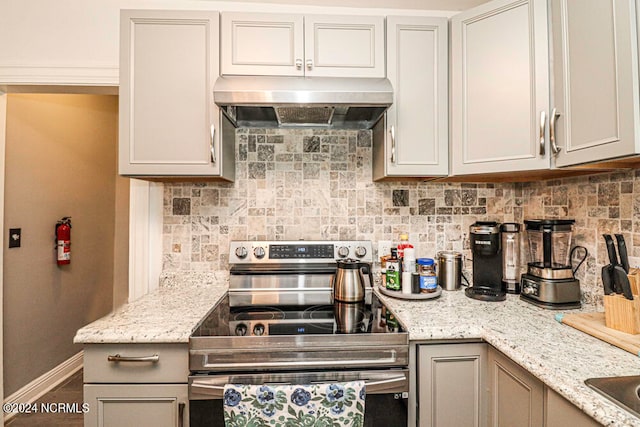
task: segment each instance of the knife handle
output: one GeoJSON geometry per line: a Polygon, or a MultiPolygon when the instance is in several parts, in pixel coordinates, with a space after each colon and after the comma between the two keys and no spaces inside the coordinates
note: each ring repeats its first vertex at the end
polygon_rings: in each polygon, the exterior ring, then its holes
{"type": "Polygon", "coordinates": [[[614,266],[619,264],[618,263],[618,262],[616,250],[614,242],[612,236],[608,234],[604,234],[603,236],[605,240],[607,249],[608,257],[609,255],[610,264],[614,266]]]}
{"type": "Polygon", "coordinates": [[[601,276],[603,284],[604,292],[605,295],[609,295],[615,293],[613,286],[612,268],[611,263],[602,267],[601,276]]]}
{"type": "Polygon", "coordinates": [[[619,265],[613,267],[614,286],[617,293],[622,293],[627,300],[633,300],[633,296],[631,288],[630,282],[626,273],[623,268],[619,265]]]}
{"type": "Polygon", "coordinates": [[[620,258],[620,262],[624,270],[628,274],[630,269],[627,249],[623,234],[615,234],[616,239],[618,246],[618,253],[620,258]]]}

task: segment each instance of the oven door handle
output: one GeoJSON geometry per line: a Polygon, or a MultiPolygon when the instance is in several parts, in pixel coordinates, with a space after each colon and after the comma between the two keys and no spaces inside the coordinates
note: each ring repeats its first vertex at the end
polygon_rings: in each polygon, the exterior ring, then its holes
{"type": "MultiPolygon", "coordinates": [[[[407,375],[402,375],[396,377],[373,381],[365,381],[365,388],[368,393],[379,393],[390,388],[397,388],[398,386],[407,382],[407,375]]],[[[205,380],[199,381],[198,379],[194,379],[190,385],[191,390],[199,392],[201,394],[209,395],[213,397],[221,397],[225,386],[221,385],[210,384],[205,380]]],[[[331,381],[311,381],[310,384],[320,384],[331,383],[331,381]]],[[[268,384],[287,385],[294,385],[291,383],[278,383],[268,382],[268,384]]]]}
{"type": "MultiPolygon", "coordinates": [[[[350,360],[337,361],[317,360],[303,361],[292,363],[298,368],[316,368],[320,367],[325,368],[331,367],[356,366],[368,366],[389,365],[397,362],[397,358],[394,351],[390,357],[374,359],[350,360]]],[[[208,369],[218,369],[222,370],[227,369],[256,368],[256,362],[246,362],[224,363],[219,364],[206,362],[202,365],[208,369]]],[[[263,362],[259,365],[264,368],[283,368],[287,365],[282,362],[263,362]]]]}
{"type": "MultiPolygon", "coordinates": [[[[366,391],[371,393],[378,392],[385,390],[389,388],[396,388],[400,384],[407,383],[407,377],[404,375],[387,379],[373,381],[365,381],[365,387],[366,391]]],[[[315,381],[311,384],[317,384],[331,383],[328,381],[321,381],[315,382],[315,381]]]]}

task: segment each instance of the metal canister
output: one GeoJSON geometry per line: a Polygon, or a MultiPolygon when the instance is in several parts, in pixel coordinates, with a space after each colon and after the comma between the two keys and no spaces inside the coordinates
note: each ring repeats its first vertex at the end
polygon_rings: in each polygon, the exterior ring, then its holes
{"type": "Polygon", "coordinates": [[[438,283],[443,289],[449,291],[458,290],[461,286],[462,262],[462,255],[460,252],[452,251],[441,251],[437,253],[438,265],[438,283]]]}

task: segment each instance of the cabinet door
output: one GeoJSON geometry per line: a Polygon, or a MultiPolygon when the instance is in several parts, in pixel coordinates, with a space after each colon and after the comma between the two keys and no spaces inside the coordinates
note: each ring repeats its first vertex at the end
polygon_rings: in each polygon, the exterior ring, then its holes
{"type": "Polygon", "coordinates": [[[608,159],[637,153],[634,123],[638,116],[637,96],[638,92],[638,81],[636,55],[635,23],[632,0],[587,2],[574,0],[551,0],[553,55],[553,104],[558,114],[554,128],[556,141],[560,149],[555,159],[555,166],[563,166],[608,159]]]}
{"type": "Polygon", "coordinates": [[[304,50],[303,15],[297,15],[247,13],[223,13],[221,17],[221,75],[257,75],[300,76],[304,75],[303,63],[304,59],[304,50]]]}
{"type": "Polygon", "coordinates": [[[577,407],[554,391],[545,386],[545,427],[564,427],[568,426],[575,427],[597,427],[601,425],[583,412],[577,407]]]}
{"type": "Polygon", "coordinates": [[[122,11],[121,19],[120,104],[120,137],[119,170],[121,174],[136,176],[199,175],[218,176],[229,174],[221,166],[219,111],[213,102],[213,84],[218,75],[218,12],[151,11],[122,11]]]}
{"type": "Polygon", "coordinates": [[[386,113],[387,131],[384,140],[384,150],[374,150],[374,179],[394,176],[446,176],[448,172],[448,24],[447,18],[413,17],[387,17],[387,75],[394,88],[394,102],[386,113]]]}
{"type": "Polygon", "coordinates": [[[544,139],[545,127],[541,125],[541,113],[548,111],[549,91],[547,12],[546,0],[495,0],[452,17],[452,133],[451,146],[453,175],[494,172],[504,172],[546,169],[550,167],[550,158],[544,139]]]}
{"type": "Polygon", "coordinates": [[[84,416],[84,427],[121,427],[125,426],[146,427],[179,427],[188,426],[188,386],[184,384],[165,385],[161,384],[127,385],[129,384],[97,385],[89,384],[84,386],[84,401],[90,405],[84,416]]]}
{"type": "Polygon", "coordinates": [[[470,344],[418,345],[418,415],[420,427],[432,427],[486,426],[484,382],[485,375],[487,344],[470,344]]]}
{"type": "Polygon", "coordinates": [[[543,416],[544,398],[543,394],[544,384],[521,367],[499,352],[490,347],[488,354],[488,364],[489,368],[488,383],[490,399],[490,426],[517,426],[521,427],[530,426],[535,427],[543,425],[543,416]]]}
{"type": "Polygon", "coordinates": [[[354,16],[308,15],[305,18],[304,38],[305,44],[305,75],[310,76],[347,77],[385,77],[384,34],[384,17],[372,16],[354,16]]]}

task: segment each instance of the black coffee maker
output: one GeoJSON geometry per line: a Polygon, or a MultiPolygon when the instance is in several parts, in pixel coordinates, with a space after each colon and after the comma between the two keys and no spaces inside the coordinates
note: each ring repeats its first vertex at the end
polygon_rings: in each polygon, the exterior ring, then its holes
{"type": "Polygon", "coordinates": [[[486,301],[502,301],[506,299],[506,287],[502,280],[503,261],[501,243],[500,223],[488,221],[478,221],[470,226],[470,245],[473,256],[473,286],[468,287],[465,291],[465,295],[471,298],[486,301]]]}

